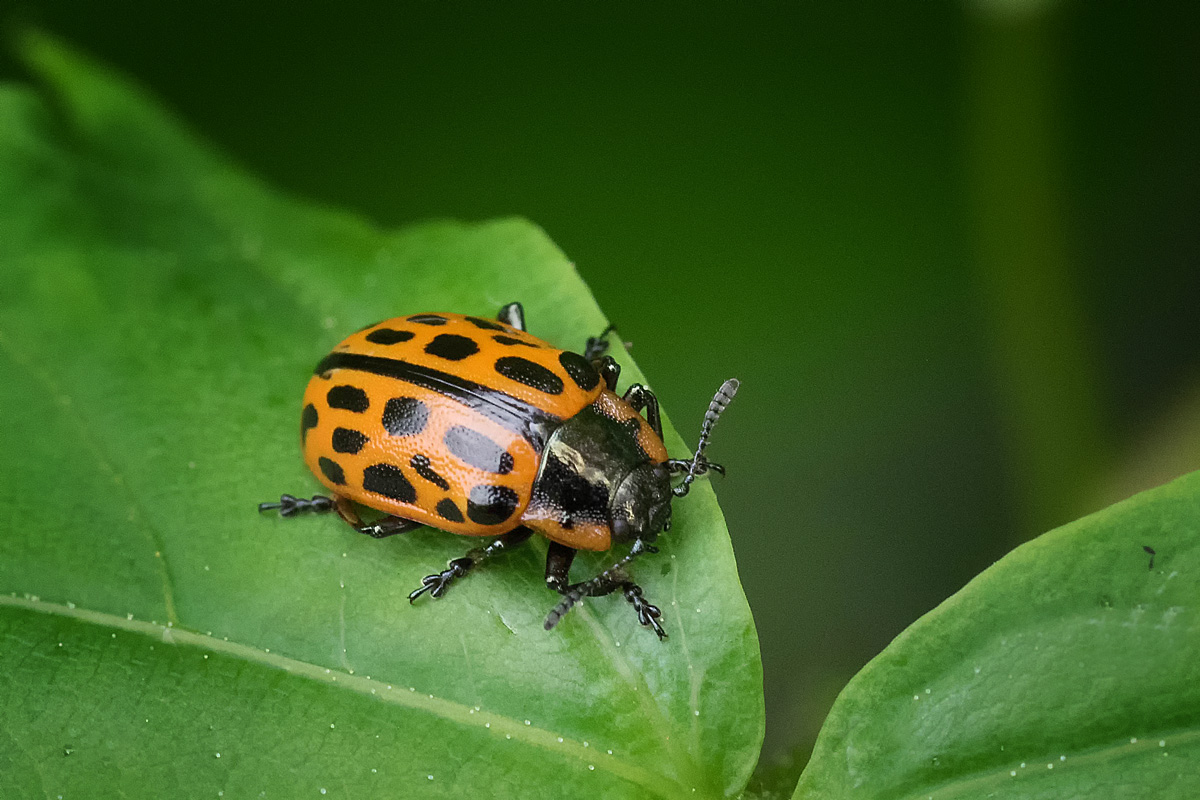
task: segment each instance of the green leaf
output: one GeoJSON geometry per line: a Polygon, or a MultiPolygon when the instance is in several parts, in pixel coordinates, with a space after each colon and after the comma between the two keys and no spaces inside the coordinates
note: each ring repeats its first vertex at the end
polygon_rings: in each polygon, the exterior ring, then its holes
{"type": "Polygon", "coordinates": [[[849,683],[833,707],[794,797],[798,798],[935,798],[1192,798],[1200,782],[1200,476],[1199,471],[1049,533],[1012,552],[902,634],[849,683]]]}
{"type": "MultiPolygon", "coordinates": [[[[48,89],[0,86],[0,620],[0,796],[386,797],[449,796],[715,797],[739,792],[755,763],[764,730],[757,638],[716,501],[706,484],[676,505],[676,523],[658,554],[634,566],[649,598],[661,606],[671,638],[660,644],[619,596],[592,600],[547,633],[541,623],[557,599],[542,582],[543,542],[532,544],[456,586],[441,600],[408,605],[407,592],[475,542],[429,529],[376,542],[327,517],[283,519],[255,513],[256,502],[321,489],[301,463],[297,445],[299,399],[313,364],[349,331],[396,314],[442,310],[492,315],[505,301],[522,300],[533,333],[574,349],[606,323],[579,275],[539,229],[519,219],[473,224],[438,222],[385,232],[354,216],[283,198],[206,148],[136,88],[45,37],[29,37],[22,51],[48,89]]],[[[599,556],[576,563],[577,575],[608,563],[599,556]]],[[[623,383],[643,379],[625,353],[623,383]]],[[[667,447],[682,453],[683,441],[671,429],[667,447]]]]}

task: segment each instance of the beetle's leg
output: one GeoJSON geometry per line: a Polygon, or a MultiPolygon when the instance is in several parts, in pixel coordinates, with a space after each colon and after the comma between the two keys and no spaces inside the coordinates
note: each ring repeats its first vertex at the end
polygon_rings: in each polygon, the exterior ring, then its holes
{"type": "Polygon", "coordinates": [[[661,615],[660,609],[644,599],[641,587],[631,581],[624,581],[619,584],[627,601],[632,605],[641,625],[652,628],[660,640],[667,638],[667,634],[659,622],[661,615]]]}
{"type": "Polygon", "coordinates": [[[587,338],[583,354],[584,358],[590,362],[594,361],[604,355],[608,350],[610,345],[607,339],[608,335],[615,331],[615,325],[611,324],[597,336],[587,338]]]}
{"type": "Polygon", "coordinates": [[[513,302],[502,307],[499,312],[497,318],[501,322],[507,324],[520,331],[526,330],[523,306],[518,302],[513,302]]]}
{"type": "Polygon", "coordinates": [[[389,516],[380,519],[374,523],[355,526],[356,532],[379,539],[410,532],[422,526],[422,523],[395,516],[389,516]]]}
{"type": "Polygon", "coordinates": [[[610,356],[603,356],[592,361],[593,366],[600,375],[609,391],[615,391],[621,370],[620,365],[610,356]]]}
{"type": "Polygon", "coordinates": [[[559,603],[548,615],[544,624],[545,630],[550,630],[585,596],[595,597],[610,594],[619,589],[633,606],[640,624],[652,628],[661,640],[668,635],[657,620],[661,617],[661,610],[644,599],[641,587],[629,579],[624,567],[643,553],[654,553],[658,550],[641,539],[636,539],[629,554],[608,569],[587,581],[568,587],[559,603]]]}
{"type": "Polygon", "coordinates": [[[290,517],[302,512],[324,513],[335,509],[341,518],[358,532],[378,539],[410,531],[421,526],[420,523],[394,516],[385,517],[372,524],[364,523],[348,499],[340,496],[331,499],[327,496],[317,495],[308,500],[284,494],[278,502],[259,503],[259,512],[278,509],[281,517],[290,517]]]}
{"type": "Polygon", "coordinates": [[[485,547],[473,548],[463,557],[451,560],[448,564],[448,568],[439,573],[425,576],[422,581],[422,586],[409,594],[410,604],[427,591],[434,598],[440,598],[453,581],[466,575],[481,562],[528,540],[532,534],[532,529],[519,527],[494,539],[485,547]]]}
{"type": "Polygon", "coordinates": [[[266,502],[258,504],[258,512],[278,509],[281,517],[289,517],[303,512],[324,513],[334,509],[334,501],[327,496],[317,495],[309,499],[300,498],[287,494],[283,494],[278,502],[266,502]]]}
{"type": "Polygon", "coordinates": [[[334,503],[339,516],[353,528],[356,532],[376,538],[384,538],[394,535],[405,533],[421,527],[421,523],[395,516],[389,516],[382,518],[374,523],[364,523],[350,500],[338,495],[334,503]]]}
{"type": "Polygon", "coordinates": [[[659,401],[653,392],[641,384],[633,384],[626,391],[623,398],[636,412],[645,409],[645,416],[650,426],[660,439],[663,437],[663,432],[660,413],[659,401]]]}
{"type": "Polygon", "coordinates": [[[545,577],[548,587],[561,594],[565,594],[569,584],[569,570],[578,550],[551,540],[547,553],[545,577]]]}

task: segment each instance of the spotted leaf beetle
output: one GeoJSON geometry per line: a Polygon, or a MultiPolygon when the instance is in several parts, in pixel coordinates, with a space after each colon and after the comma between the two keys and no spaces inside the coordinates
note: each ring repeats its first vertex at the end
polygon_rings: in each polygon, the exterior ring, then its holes
{"type": "Polygon", "coordinates": [[[704,456],[714,425],[740,386],[736,378],[725,381],[709,404],[693,458],[670,459],[663,443],[659,403],[654,393],[639,383],[616,395],[620,366],[606,353],[609,330],[588,340],[582,354],[561,350],[527,333],[521,304],[504,305],[496,320],[451,313],[414,314],[370,325],[342,341],[317,365],[305,392],[301,417],[302,448],[306,464],[334,496],[292,497],[259,504],[259,512],[277,509],[282,516],[334,510],[358,532],[380,539],[426,526],[490,540],[430,575],[409,596],[410,603],[426,593],[435,599],[482,562],[529,539],[536,532],[549,540],[545,574],[547,585],[564,596],[546,618],[545,629],[552,629],[581,598],[621,592],[643,624],[665,639],[660,609],[648,602],[626,571],[630,561],[657,550],[652,543],[671,523],[671,500],[686,495],[696,476],[725,470],[704,456]],[[629,554],[587,581],[569,584],[569,569],[578,550],[604,551],[628,541],[629,554]],[[386,513],[378,522],[364,523],[355,504],[386,513]]]}

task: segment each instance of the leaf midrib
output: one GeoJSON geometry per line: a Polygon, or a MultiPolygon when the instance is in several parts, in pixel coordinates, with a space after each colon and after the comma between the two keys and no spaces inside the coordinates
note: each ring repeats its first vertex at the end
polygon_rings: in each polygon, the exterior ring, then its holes
{"type": "Polygon", "coordinates": [[[447,721],[498,736],[504,736],[566,757],[640,786],[657,796],[665,798],[696,797],[675,781],[570,738],[493,712],[478,710],[456,702],[363,676],[354,675],[172,625],[163,625],[126,616],[122,617],[91,609],[45,601],[38,598],[0,595],[0,606],[68,618],[100,627],[125,631],[157,639],[169,644],[191,646],[276,669],[329,686],[338,687],[394,705],[431,714],[447,721]]]}

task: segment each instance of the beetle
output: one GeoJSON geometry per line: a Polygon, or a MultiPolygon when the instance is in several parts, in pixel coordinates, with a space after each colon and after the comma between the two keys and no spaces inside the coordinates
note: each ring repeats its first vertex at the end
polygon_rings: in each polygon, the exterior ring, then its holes
{"type": "Polygon", "coordinates": [[[725,469],[704,457],[713,427],[739,387],[737,379],[726,380],[708,406],[695,455],[689,459],[670,458],[664,445],[658,398],[646,386],[633,383],[621,397],[615,394],[621,367],[606,352],[612,327],[588,340],[582,354],[556,348],[527,332],[522,305],[510,302],[494,319],[451,313],[412,314],[371,325],[346,338],[318,363],[304,395],[300,426],[304,461],[333,495],[302,498],[284,494],[278,502],[259,503],[258,511],[278,510],[281,516],[335,511],[356,531],[379,539],[426,526],[489,540],[425,579],[409,596],[410,603],[427,593],[435,599],[481,563],[529,539],[535,532],[549,540],[545,576],[548,587],[564,596],[545,619],[549,631],[581,598],[621,592],[643,624],[665,639],[660,609],[647,601],[625,567],[637,557],[658,551],[652,542],[671,525],[671,500],[686,495],[697,476],[725,469]],[[570,567],[578,550],[607,551],[618,543],[631,543],[628,554],[590,580],[569,584],[570,567]],[[372,508],[387,515],[375,522],[365,523],[355,506],[372,508]]]}

